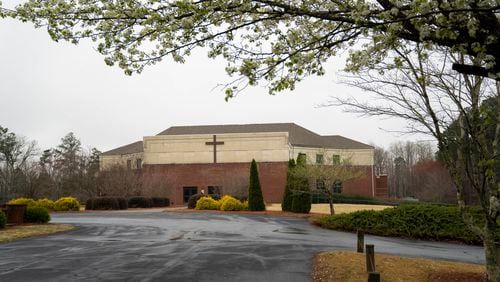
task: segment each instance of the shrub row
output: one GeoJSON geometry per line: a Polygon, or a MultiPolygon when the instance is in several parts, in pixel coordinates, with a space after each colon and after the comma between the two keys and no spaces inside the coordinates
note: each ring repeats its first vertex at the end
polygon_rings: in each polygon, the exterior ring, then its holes
{"type": "MultiPolygon", "coordinates": [[[[370,197],[350,195],[340,194],[335,193],[333,199],[333,203],[359,204],[382,205],[394,205],[394,203],[385,201],[370,197]]],[[[320,194],[313,194],[312,197],[312,203],[328,203],[328,199],[326,195],[320,194]]]]}
{"type": "MultiPolygon", "coordinates": [[[[461,241],[470,244],[481,244],[480,238],[468,230],[462,219],[461,215],[457,207],[453,206],[426,205],[422,204],[416,205],[410,204],[405,204],[398,207],[390,208],[380,211],[361,211],[348,214],[344,214],[315,218],[314,223],[325,228],[339,230],[351,231],[362,230],[367,233],[376,235],[387,236],[397,236],[417,239],[440,240],[448,240],[461,241]]],[[[480,225],[484,222],[478,208],[468,210],[480,225]]],[[[500,239],[500,232],[499,234],[497,239],[500,239]]]]}
{"type": "Polygon", "coordinates": [[[153,207],[166,207],[170,206],[170,200],[168,198],[164,197],[152,197],[152,203],[153,207]]]}
{"type": "Polygon", "coordinates": [[[209,196],[204,196],[199,199],[196,203],[195,208],[198,210],[212,210],[231,211],[235,211],[248,210],[248,202],[246,201],[243,202],[231,196],[227,195],[218,200],[217,200],[209,196]]]}
{"type": "Polygon", "coordinates": [[[20,198],[14,199],[9,201],[8,204],[23,204],[29,206],[27,207],[32,207],[36,206],[38,207],[42,207],[50,211],[78,211],[80,207],[80,204],[76,198],[72,197],[62,197],[54,202],[46,198],[42,199],[34,200],[30,198],[20,198]]]}
{"type": "Polygon", "coordinates": [[[125,198],[117,197],[99,197],[95,198],[89,198],[86,202],[85,209],[88,210],[126,210],[128,207],[128,202],[125,198]]]}
{"type": "Polygon", "coordinates": [[[4,212],[0,210],[0,229],[6,228],[5,227],[7,219],[5,214],[4,212]]]}
{"type": "Polygon", "coordinates": [[[170,205],[169,199],[164,197],[132,197],[128,199],[128,200],[122,197],[98,197],[88,199],[86,203],[86,210],[124,210],[129,208],[142,208],[161,207],[165,207],[170,205]]]}

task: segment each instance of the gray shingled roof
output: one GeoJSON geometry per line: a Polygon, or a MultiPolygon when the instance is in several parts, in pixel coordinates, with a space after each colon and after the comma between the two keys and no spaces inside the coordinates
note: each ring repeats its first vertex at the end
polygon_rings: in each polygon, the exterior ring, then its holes
{"type": "Polygon", "coordinates": [[[159,133],[158,135],[178,135],[201,134],[245,133],[270,132],[288,132],[290,143],[295,146],[341,149],[372,149],[373,147],[369,145],[347,138],[338,135],[330,136],[322,136],[317,134],[294,123],[270,123],[268,124],[243,124],[221,125],[184,126],[177,126],[171,127],[159,133]]]}
{"type": "Polygon", "coordinates": [[[137,153],[143,152],[143,141],[138,141],[133,143],[122,146],[102,153],[101,155],[105,156],[108,155],[119,155],[137,153]]]}

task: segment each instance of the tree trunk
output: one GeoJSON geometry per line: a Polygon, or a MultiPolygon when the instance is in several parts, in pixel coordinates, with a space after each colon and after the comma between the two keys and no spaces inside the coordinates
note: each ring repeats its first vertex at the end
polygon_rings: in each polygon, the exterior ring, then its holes
{"type": "Polygon", "coordinates": [[[487,225],[485,230],[486,235],[483,241],[484,250],[485,250],[486,265],[487,277],[487,281],[492,282],[500,281],[500,243],[495,242],[494,239],[495,230],[494,226],[487,225]]]}
{"type": "Polygon", "coordinates": [[[335,213],[333,205],[333,200],[331,196],[330,195],[329,201],[330,213],[331,215],[335,215],[335,213]]]}

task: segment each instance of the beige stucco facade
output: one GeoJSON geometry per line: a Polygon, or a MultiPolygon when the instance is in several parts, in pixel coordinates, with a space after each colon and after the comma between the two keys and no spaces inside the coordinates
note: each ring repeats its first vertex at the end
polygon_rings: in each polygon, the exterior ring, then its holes
{"type": "MultiPolygon", "coordinates": [[[[217,142],[225,142],[221,145],[217,145],[217,163],[247,163],[254,159],[258,162],[283,162],[288,160],[290,147],[288,140],[288,133],[284,132],[279,132],[275,133],[258,133],[216,134],[217,142]]],[[[201,134],[195,135],[161,135],[144,137],[144,164],[171,164],[210,163],[214,163],[213,145],[207,145],[206,142],[213,142],[213,135],[201,134]]]]}
{"type": "MultiPolygon", "coordinates": [[[[338,155],[342,161],[347,161],[353,165],[373,165],[373,149],[332,149],[298,146],[290,145],[288,132],[264,132],[260,133],[228,133],[216,135],[217,141],[225,143],[217,146],[217,163],[247,163],[254,159],[258,162],[286,162],[291,158],[296,159],[299,153],[305,153],[309,163],[316,163],[316,154],[322,154],[326,164],[330,163],[334,155],[338,155]]],[[[192,135],[167,135],[145,136],[143,140],[143,152],[138,153],[114,155],[101,155],[101,169],[108,169],[113,166],[118,165],[125,167],[129,165],[133,169],[138,168],[138,160],[142,165],[167,164],[205,164],[214,162],[213,146],[205,143],[213,141],[213,134],[194,134],[192,135]]]]}
{"type": "Polygon", "coordinates": [[[306,147],[292,146],[290,152],[290,158],[297,159],[298,154],[301,153],[306,154],[307,159],[308,163],[312,164],[316,163],[316,155],[319,154],[323,155],[324,163],[332,163],[333,157],[334,155],[338,155],[343,163],[348,163],[352,165],[373,165],[373,159],[374,149],[334,149],[316,148],[306,147]]]}
{"type": "Polygon", "coordinates": [[[141,151],[140,153],[127,154],[113,155],[100,155],[100,166],[101,170],[106,170],[110,169],[115,166],[126,167],[128,166],[127,162],[131,161],[130,162],[131,169],[136,169],[144,164],[144,155],[141,151]]]}

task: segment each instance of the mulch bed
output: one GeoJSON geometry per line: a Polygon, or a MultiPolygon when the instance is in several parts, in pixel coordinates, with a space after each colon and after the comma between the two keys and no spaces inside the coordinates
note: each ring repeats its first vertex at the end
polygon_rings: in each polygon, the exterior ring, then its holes
{"type": "Polygon", "coordinates": [[[462,272],[437,272],[429,275],[428,281],[445,282],[483,282],[487,281],[485,275],[480,273],[462,272]]]}

